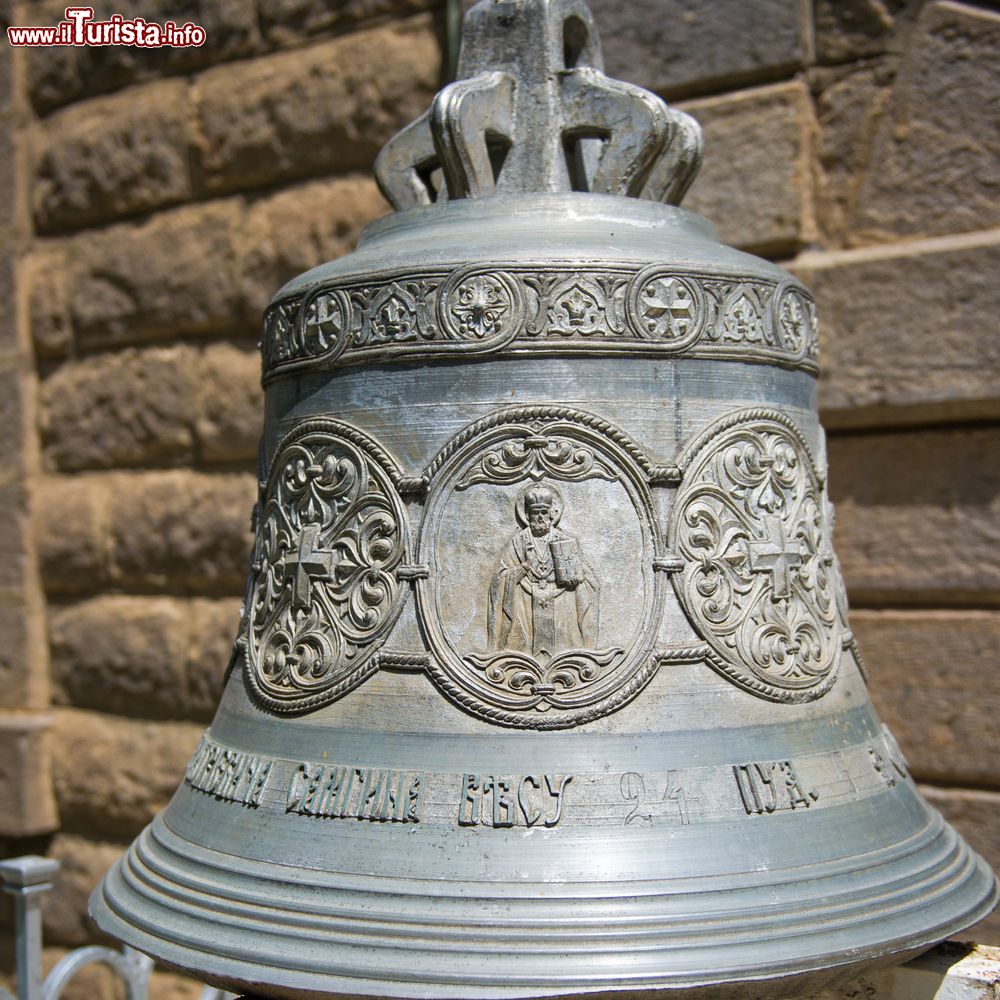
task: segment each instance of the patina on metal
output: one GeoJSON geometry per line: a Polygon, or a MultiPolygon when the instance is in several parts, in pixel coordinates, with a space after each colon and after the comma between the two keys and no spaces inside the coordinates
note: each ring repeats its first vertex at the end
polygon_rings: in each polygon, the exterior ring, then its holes
{"type": "Polygon", "coordinates": [[[603,75],[596,31],[583,0],[483,0],[466,17],[459,79],[381,153],[376,175],[398,212],[368,227],[357,252],[297,277],[275,296],[263,323],[266,412],[252,566],[234,658],[220,707],[171,803],[108,876],[91,901],[98,924],[130,945],[215,984],[264,996],[518,997],[662,989],[687,996],[778,997],[825,987],[871,963],[899,960],[984,917],[997,900],[994,875],[918,793],[900,750],[871,707],[831,536],[824,442],[816,411],[817,318],[809,291],[780,267],[717,244],[710,223],[676,207],[701,159],[699,126],[651,94],[603,75]]]}

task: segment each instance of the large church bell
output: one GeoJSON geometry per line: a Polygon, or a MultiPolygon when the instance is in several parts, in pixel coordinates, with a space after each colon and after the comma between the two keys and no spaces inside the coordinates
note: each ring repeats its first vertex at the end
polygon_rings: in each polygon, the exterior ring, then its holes
{"type": "Polygon", "coordinates": [[[595,25],[583,0],[482,0],[466,15],[459,78],[381,152],[376,176],[397,212],[368,226],[357,252],[309,271],[280,289],[265,314],[262,350],[267,404],[252,566],[231,670],[219,708],[171,802],[94,892],[92,912],[103,929],[168,965],[232,990],[299,1000],[336,994],[436,998],[522,997],[661,988],[698,996],[789,996],[820,988],[876,962],[897,961],[983,918],[996,902],[994,875],[918,793],[898,746],[872,710],[832,540],[823,435],[816,418],[817,320],[810,292],[778,266],[718,244],[710,223],[677,207],[702,158],[699,125],[649,92],[603,75],[595,25]]]}

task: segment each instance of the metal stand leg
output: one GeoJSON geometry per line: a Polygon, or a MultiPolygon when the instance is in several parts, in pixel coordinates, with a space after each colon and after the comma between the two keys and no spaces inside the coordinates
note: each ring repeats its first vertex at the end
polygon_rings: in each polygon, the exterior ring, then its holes
{"type": "Polygon", "coordinates": [[[41,896],[52,888],[52,882],[60,867],[58,861],[38,856],[25,856],[0,863],[0,872],[4,890],[15,897],[16,939],[17,1000],[43,1000],[43,989],[41,973],[42,937],[41,896]]]}
{"type": "MultiPolygon", "coordinates": [[[[0,862],[0,875],[4,890],[15,897],[17,1000],[59,1000],[67,984],[83,966],[99,961],[111,968],[124,984],[126,1000],[146,1000],[150,975],[154,964],[149,957],[129,947],[119,951],[100,946],[91,946],[75,949],[64,956],[42,981],[42,925],[41,902],[43,894],[53,888],[53,881],[60,868],[59,861],[38,856],[26,856],[0,862]]],[[[205,986],[200,1000],[229,1000],[233,995],[205,986]]],[[[15,1000],[6,990],[0,989],[0,1000],[15,1000]]]]}

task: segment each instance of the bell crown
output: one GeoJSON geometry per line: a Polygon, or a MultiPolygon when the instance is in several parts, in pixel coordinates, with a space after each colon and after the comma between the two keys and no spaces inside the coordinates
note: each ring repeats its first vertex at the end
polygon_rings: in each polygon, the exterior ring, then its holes
{"type": "Polygon", "coordinates": [[[429,110],[387,142],[375,163],[375,174],[384,195],[398,210],[451,199],[476,198],[505,193],[588,191],[679,204],[701,164],[703,140],[698,122],[645,89],[605,76],[597,26],[585,0],[479,0],[464,18],[457,79],[438,92],[429,110]]]}

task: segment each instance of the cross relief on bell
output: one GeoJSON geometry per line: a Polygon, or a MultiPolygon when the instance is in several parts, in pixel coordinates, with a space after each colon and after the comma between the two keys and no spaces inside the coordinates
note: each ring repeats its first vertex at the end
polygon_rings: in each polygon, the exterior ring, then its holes
{"type": "Polygon", "coordinates": [[[307,524],[303,528],[299,537],[297,551],[290,552],[284,558],[283,563],[284,575],[291,579],[293,603],[299,607],[308,607],[311,602],[312,584],[314,580],[330,580],[335,563],[336,552],[330,549],[323,549],[317,545],[320,532],[320,524],[307,524]]]}
{"type": "Polygon", "coordinates": [[[765,538],[753,539],[748,543],[749,559],[749,566],[751,573],[768,573],[770,576],[772,601],[786,599],[790,596],[791,571],[802,565],[804,557],[798,542],[786,540],[784,523],[780,517],[770,514],[764,520],[765,538]]]}

